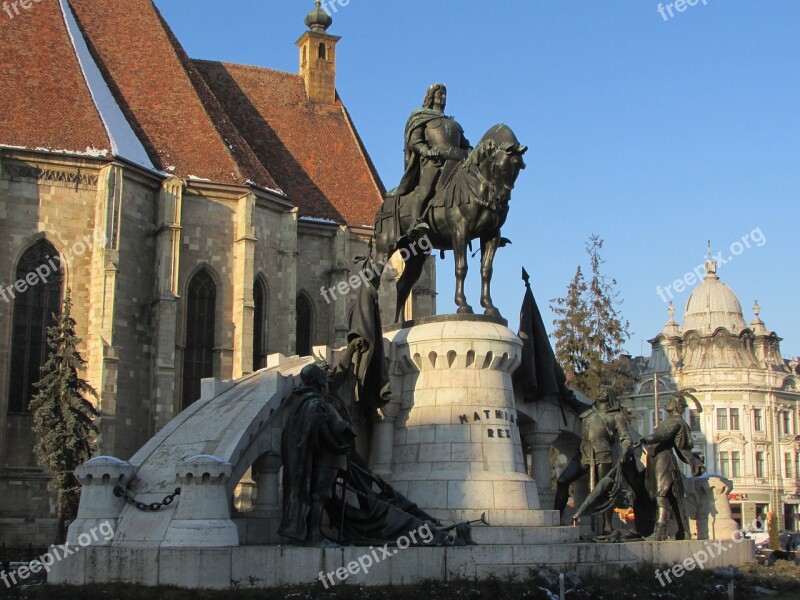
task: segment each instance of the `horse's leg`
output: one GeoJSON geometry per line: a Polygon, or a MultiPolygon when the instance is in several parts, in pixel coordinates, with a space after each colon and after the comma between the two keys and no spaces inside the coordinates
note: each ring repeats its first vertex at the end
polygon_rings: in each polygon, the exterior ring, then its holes
{"type": "Polygon", "coordinates": [[[461,222],[455,226],[453,230],[452,243],[455,261],[455,271],[456,281],[455,302],[457,306],[457,314],[465,313],[470,314],[474,313],[471,307],[467,302],[464,290],[464,285],[468,269],[467,256],[467,245],[466,222],[461,222]]]}
{"type": "Polygon", "coordinates": [[[485,315],[495,316],[499,317],[501,312],[494,306],[491,297],[491,282],[493,271],[493,260],[500,241],[499,234],[494,237],[489,239],[481,239],[481,246],[482,253],[481,264],[481,305],[485,310],[485,315]]]}
{"type": "Polygon", "coordinates": [[[420,253],[416,253],[405,259],[403,272],[397,283],[397,300],[395,320],[396,324],[399,320],[405,306],[406,302],[411,294],[413,287],[419,279],[422,273],[427,255],[420,253]]]}

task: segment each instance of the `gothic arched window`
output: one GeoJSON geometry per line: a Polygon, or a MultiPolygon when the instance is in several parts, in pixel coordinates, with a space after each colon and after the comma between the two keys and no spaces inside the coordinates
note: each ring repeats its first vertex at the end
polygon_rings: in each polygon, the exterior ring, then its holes
{"type": "Polygon", "coordinates": [[[53,315],[60,315],[63,277],[59,254],[48,241],[42,239],[29,248],[20,258],[15,273],[15,282],[24,282],[24,292],[18,292],[18,288],[6,291],[9,295],[14,294],[14,306],[9,385],[9,413],[25,413],[29,402],[36,392],[34,385],[41,377],[40,368],[48,359],[47,328],[55,324],[57,319],[53,315]]]}
{"type": "Polygon", "coordinates": [[[215,318],[216,314],[216,285],[210,274],[205,270],[201,270],[190,280],[186,301],[186,327],[183,374],[183,388],[182,403],[184,409],[200,398],[201,379],[214,377],[215,318]]]}
{"type": "Polygon", "coordinates": [[[260,277],[254,281],[253,297],[254,301],[253,344],[253,370],[256,371],[266,366],[267,346],[267,289],[263,279],[260,277]]]}
{"type": "Polygon", "coordinates": [[[313,307],[311,302],[306,295],[302,294],[297,296],[296,305],[296,351],[299,356],[310,356],[312,352],[313,312],[313,307]]]}

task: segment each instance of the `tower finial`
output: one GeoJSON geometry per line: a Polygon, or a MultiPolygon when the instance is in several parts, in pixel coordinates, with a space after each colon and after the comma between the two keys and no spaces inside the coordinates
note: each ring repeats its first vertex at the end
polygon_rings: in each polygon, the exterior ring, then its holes
{"type": "Polygon", "coordinates": [[[321,0],[315,0],[315,7],[306,17],[304,23],[311,31],[325,32],[332,23],[333,20],[327,10],[322,8],[322,4],[321,0]]]}
{"type": "Polygon", "coordinates": [[[708,240],[707,253],[707,258],[705,262],[705,268],[706,278],[718,278],[716,274],[717,268],[717,262],[713,259],[711,246],[711,242],[712,241],[708,240]]]}

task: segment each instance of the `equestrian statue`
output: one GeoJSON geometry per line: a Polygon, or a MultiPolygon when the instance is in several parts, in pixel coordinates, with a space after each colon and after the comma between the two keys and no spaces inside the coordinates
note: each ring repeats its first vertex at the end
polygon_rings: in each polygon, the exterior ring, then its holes
{"type": "Polygon", "coordinates": [[[409,250],[424,237],[427,241],[427,249],[454,250],[456,283],[455,300],[458,313],[473,313],[464,293],[464,283],[467,272],[467,251],[473,240],[479,239],[481,252],[481,305],[487,315],[501,316],[492,301],[490,288],[495,252],[508,241],[499,234],[508,214],[510,195],[520,171],[525,168],[523,156],[528,147],[520,144],[512,130],[504,124],[494,125],[473,149],[470,145],[461,127],[453,117],[445,115],[446,87],[436,83],[428,89],[422,108],[415,110],[408,120],[405,133],[405,170],[400,185],[388,193],[376,217],[375,239],[378,262],[386,265],[392,253],[399,252],[405,263],[403,272],[397,282],[397,303],[395,321],[399,321],[402,309],[423,269],[427,254],[409,250]]]}

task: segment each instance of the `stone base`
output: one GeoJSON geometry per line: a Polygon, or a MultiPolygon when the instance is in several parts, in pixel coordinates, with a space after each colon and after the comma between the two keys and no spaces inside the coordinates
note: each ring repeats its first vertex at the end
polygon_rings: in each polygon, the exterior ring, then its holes
{"type": "MultiPolygon", "coordinates": [[[[390,549],[392,555],[375,561],[371,550],[364,547],[331,548],[327,549],[286,546],[248,546],[214,549],[160,549],[89,547],[53,565],[48,581],[54,584],[75,584],[123,582],[150,586],[167,585],[196,589],[261,588],[308,584],[317,585],[324,591],[320,578],[332,572],[335,584],[354,584],[371,586],[409,584],[432,580],[445,581],[515,577],[523,581],[537,568],[543,566],[558,571],[575,570],[580,574],[614,575],[621,567],[646,563],[671,566],[691,557],[696,552],[708,552],[708,542],[696,541],[634,542],[619,544],[568,543],[556,544],[482,545],[463,547],[390,549]],[[343,583],[333,573],[338,569],[347,569],[348,565],[354,570],[343,583]],[[359,559],[365,564],[368,556],[372,560],[365,573],[358,563],[359,559]]],[[[755,553],[753,541],[745,540],[740,543],[725,542],[727,550],[705,563],[705,569],[743,564],[754,560],[755,553]]]]}

